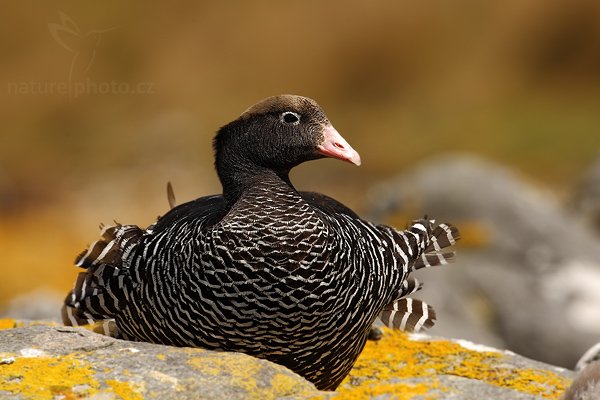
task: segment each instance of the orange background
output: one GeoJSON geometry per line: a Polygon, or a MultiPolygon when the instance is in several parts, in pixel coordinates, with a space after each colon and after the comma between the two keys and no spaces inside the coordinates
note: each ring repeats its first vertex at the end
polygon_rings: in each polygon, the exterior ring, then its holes
{"type": "Polygon", "coordinates": [[[12,2],[4,5],[0,23],[0,118],[2,122],[0,148],[0,313],[11,297],[43,286],[66,292],[75,278],[74,256],[97,237],[99,223],[114,221],[147,225],[167,210],[165,182],[173,182],[178,203],[220,190],[212,165],[211,140],[214,131],[261,98],[278,93],[294,93],[312,97],[321,104],[336,127],[361,155],[364,163],[359,169],[330,159],[298,167],[292,177],[299,188],[326,192],[361,212],[365,206],[365,191],[373,184],[406,169],[429,155],[456,150],[474,152],[521,170],[525,177],[565,195],[600,149],[600,2],[587,1],[508,0],[495,2],[433,0],[426,2],[402,1],[288,2],[206,2],[184,1],[171,5],[143,2],[12,2]],[[112,82],[134,89],[139,83],[150,85],[152,93],[94,93],[92,87],[112,82]],[[57,87],[70,82],[89,82],[85,92],[77,96],[60,93],[57,87]]]}

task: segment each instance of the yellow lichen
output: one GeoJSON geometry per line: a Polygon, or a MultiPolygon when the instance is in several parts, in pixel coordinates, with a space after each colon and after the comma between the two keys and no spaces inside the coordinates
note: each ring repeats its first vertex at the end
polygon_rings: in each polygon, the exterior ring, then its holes
{"type": "Polygon", "coordinates": [[[140,388],[139,385],[128,382],[123,382],[115,380],[106,380],[106,384],[108,384],[114,394],[115,394],[124,400],[143,400],[143,396],[140,392],[140,388]]]}
{"type": "Polygon", "coordinates": [[[0,319],[0,330],[3,330],[17,328],[33,326],[64,326],[56,322],[48,321],[26,321],[26,322],[13,319],[0,319]]]}
{"type": "MultiPolygon", "coordinates": [[[[201,358],[192,358],[187,362],[205,374],[212,375],[224,375],[228,377],[230,383],[233,387],[237,387],[245,391],[250,394],[256,393],[257,389],[257,384],[255,376],[261,368],[257,360],[249,359],[238,357],[225,358],[220,354],[216,353],[205,356],[201,358]]],[[[257,395],[256,398],[263,398],[263,395],[257,395]]]]}
{"type": "Polygon", "coordinates": [[[282,373],[277,373],[279,374],[274,375],[271,381],[271,385],[274,389],[278,391],[280,390],[284,391],[288,388],[292,387],[298,383],[298,380],[294,378],[290,375],[282,373]]]}
{"type": "Polygon", "coordinates": [[[53,327],[60,326],[64,326],[63,324],[51,321],[29,321],[25,322],[17,321],[16,323],[16,327],[33,326],[48,326],[53,327]]]}
{"type": "Polygon", "coordinates": [[[530,369],[511,368],[508,364],[503,362],[507,357],[501,353],[470,350],[450,341],[440,340],[412,340],[402,332],[386,330],[383,340],[376,342],[368,342],[350,374],[343,383],[339,391],[343,398],[350,398],[350,394],[359,392],[365,388],[378,387],[377,383],[392,378],[428,377],[434,379],[438,375],[452,375],[479,380],[492,385],[513,389],[526,393],[552,399],[558,398],[569,383],[569,380],[549,371],[530,369]]]}
{"type": "Polygon", "coordinates": [[[161,360],[159,361],[164,361],[166,359],[166,355],[162,354],[158,354],[157,356],[156,354],[157,359],[161,360]]]}
{"type": "Polygon", "coordinates": [[[308,397],[317,393],[310,385],[288,375],[286,368],[276,365],[272,365],[276,372],[271,381],[271,385],[259,386],[257,377],[264,368],[262,362],[256,359],[241,356],[231,357],[225,357],[221,354],[215,353],[192,358],[187,362],[203,374],[217,376],[227,379],[228,384],[243,391],[245,398],[249,399],[264,400],[275,399],[291,395],[302,397],[308,397]]]}
{"type": "Polygon", "coordinates": [[[296,397],[308,398],[316,392],[309,384],[300,384],[299,380],[288,374],[284,373],[276,373],[271,380],[271,389],[272,395],[265,398],[278,398],[293,395],[296,397]]]}
{"type": "Polygon", "coordinates": [[[17,324],[16,320],[12,319],[0,319],[0,330],[16,328],[17,324]]]}
{"type": "Polygon", "coordinates": [[[0,390],[27,398],[38,399],[42,400],[55,398],[55,396],[63,396],[68,399],[90,396],[98,392],[99,384],[94,377],[94,372],[88,363],[80,360],[72,355],[61,357],[43,357],[23,358],[15,356],[14,362],[0,365],[0,390]]]}

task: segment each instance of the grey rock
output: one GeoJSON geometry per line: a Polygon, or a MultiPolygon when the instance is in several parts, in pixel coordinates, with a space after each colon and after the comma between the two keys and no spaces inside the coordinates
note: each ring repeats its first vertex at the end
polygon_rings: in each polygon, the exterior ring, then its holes
{"type": "MultiPolygon", "coordinates": [[[[429,393],[434,395],[438,398],[446,400],[471,400],[494,399],[527,400],[540,400],[545,397],[529,394],[511,389],[504,388],[487,384],[481,381],[454,376],[449,375],[439,376],[440,385],[444,390],[433,390],[429,393]]],[[[427,382],[423,377],[417,379],[413,379],[409,382],[416,384],[427,382]]]]}
{"type": "Polygon", "coordinates": [[[60,311],[65,295],[54,290],[46,288],[39,288],[27,293],[12,298],[4,310],[0,314],[1,318],[10,318],[24,320],[45,320],[57,322],[61,320],[60,311]]]}
{"type": "Polygon", "coordinates": [[[582,178],[578,183],[569,204],[574,211],[578,214],[583,223],[587,224],[600,233],[600,157],[598,157],[590,166],[582,178]]]}
{"type": "Polygon", "coordinates": [[[370,217],[376,220],[390,222],[396,214],[416,216],[427,213],[437,219],[455,223],[464,232],[464,246],[459,248],[458,263],[442,271],[422,272],[425,285],[421,297],[431,303],[438,312],[438,323],[431,332],[444,336],[461,337],[498,347],[506,347],[520,354],[556,365],[572,368],[579,357],[600,338],[600,247],[596,236],[561,206],[555,194],[536,187],[511,170],[470,155],[458,154],[431,160],[395,178],[377,185],[370,193],[370,217]]]}
{"type": "Polygon", "coordinates": [[[575,371],[580,371],[589,365],[593,363],[600,363],[600,341],[586,351],[582,356],[577,363],[575,367],[575,371]]]}

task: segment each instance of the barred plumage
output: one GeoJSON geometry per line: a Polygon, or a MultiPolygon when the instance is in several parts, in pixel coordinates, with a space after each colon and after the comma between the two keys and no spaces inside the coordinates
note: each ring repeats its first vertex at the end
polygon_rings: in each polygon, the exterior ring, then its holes
{"type": "MultiPolygon", "coordinates": [[[[216,139],[217,169],[224,187],[224,196],[209,196],[175,207],[146,230],[130,225],[118,225],[104,229],[101,239],[78,257],[76,264],[87,270],[80,274],[73,290],[66,298],[62,316],[66,324],[74,325],[101,320],[101,330],[127,339],[241,352],[267,359],[286,366],[310,380],[320,389],[335,389],[350,370],[365,343],[369,329],[377,317],[393,328],[416,330],[431,326],[436,318],[433,309],[423,302],[405,298],[420,288],[420,283],[408,276],[414,269],[444,264],[454,255],[446,249],[459,238],[455,227],[425,219],[416,221],[404,232],[365,221],[336,201],[319,193],[297,192],[289,182],[287,171],[300,162],[314,158],[315,147],[323,154],[359,163],[358,154],[335,132],[318,106],[311,100],[294,96],[282,96],[268,99],[248,111],[238,120],[222,129],[216,139]],[[268,160],[270,168],[257,168],[251,173],[227,170],[243,163],[243,157],[231,162],[221,154],[234,145],[225,137],[241,123],[240,132],[253,132],[254,123],[292,111],[302,122],[285,127],[285,143],[291,132],[314,141],[312,149],[301,140],[302,154],[296,157],[290,149],[282,152],[290,162],[283,174],[274,166],[284,161],[268,160]],[[327,148],[330,134],[335,136],[335,144],[327,148]]],[[[282,125],[293,119],[288,116],[279,120],[282,125]]],[[[174,205],[174,197],[170,188],[169,202],[174,205]]]]}

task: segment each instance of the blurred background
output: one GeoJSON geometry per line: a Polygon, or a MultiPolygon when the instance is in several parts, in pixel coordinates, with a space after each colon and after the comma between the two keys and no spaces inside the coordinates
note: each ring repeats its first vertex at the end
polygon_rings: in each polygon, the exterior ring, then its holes
{"type": "Polygon", "coordinates": [[[511,349],[534,358],[571,367],[586,348],[600,339],[600,245],[593,221],[600,222],[600,165],[594,163],[600,152],[600,2],[579,0],[544,0],[389,2],[266,2],[181,2],[168,6],[139,1],[90,3],[63,1],[38,3],[30,0],[3,4],[0,19],[0,230],[0,315],[22,318],[57,318],[61,299],[71,287],[77,272],[73,258],[98,236],[100,223],[123,222],[147,226],[168,209],[165,185],[171,180],[179,203],[221,190],[212,165],[211,139],[215,131],[262,97],[283,93],[301,94],[318,100],[335,126],[363,157],[361,168],[327,159],[303,165],[292,173],[297,188],[325,192],[373,219],[400,227],[424,213],[455,222],[464,231],[459,262],[451,268],[419,275],[429,288],[420,296],[438,308],[439,322],[434,334],[456,336],[511,349]]]}

